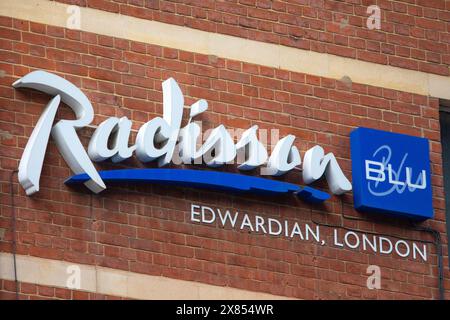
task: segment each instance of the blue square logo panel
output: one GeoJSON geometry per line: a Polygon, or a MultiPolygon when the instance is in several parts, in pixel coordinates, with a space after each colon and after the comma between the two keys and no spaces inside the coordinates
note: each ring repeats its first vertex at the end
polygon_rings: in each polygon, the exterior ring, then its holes
{"type": "Polygon", "coordinates": [[[433,218],[432,192],[429,153],[429,143],[427,139],[401,134],[365,128],[357,128],[350,134],[351,142],[352,178],[355,208],[361,211],[382,213],[422,220],[433,218]]]}

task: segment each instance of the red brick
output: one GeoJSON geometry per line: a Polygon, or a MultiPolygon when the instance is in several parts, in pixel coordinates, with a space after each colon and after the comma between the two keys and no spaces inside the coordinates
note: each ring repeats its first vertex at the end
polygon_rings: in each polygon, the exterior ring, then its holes
{"type": "MultiPolygon", "coordinates": [[[[0,171],[3,181],[8,181],[12,169],[16,168],[27,140],[48,99],[47,95],[26,89],[15,90],[9,85],[17,78],[36,68],[56,72],[76,83],[89,98],[95,110],[94,125],[111,116],[127,116],[132,120],[134,129],[162,113],[161,82],[171,76],[179,82],[188,105],[199,99],[207,99],[210,109],[198,117],[208,129],[222,123],[230,128],[246,129],[255,123],[262,129],[279,129],[281,135],[294,134],[301,154],[316,143],[335,154],[342,168],[350,176],[349,133],[356,126],[366,126],[421,136],[430,139],[436,219],[428,224],[445,234],[443,188],[438,99],[399,91],[315,76],[211,56],[55,27],[0,18],[5,41],[1,42],[0,67],[6,74],[0,81],[0,131],[14,136],[0,141],[0,171]]],[[[31,198],[26,196],[15,180],[18,254],[111,268],[300,298],[437,298],[437,260],[434,247],[430,244],[431,258],[425,263],[409,261],[396,256],[385,256],[288,240],[189,222],[189,205],[200,200],[196,189],[150,185],[109,186],[104,193],[92,197],[82,189],[71,189],[62,183],[71,173],[51,138],[44,164],[40,193],[31,198]],[[365,288],[367,264],[381,265],[385,286],[374,294],[365,288]]],[[[290,46],[351,57],[358,59],[439,74],[448,73],[448,46],[450,38],[442,29],[442,23],[449,17],[436,1],[422,2],[420,7],[402,2],[382,2],[384,12],[403,25],[384,20],[382,31],[367,31],[365,27],[366,15],[364,6],[340,2],[333,8],[301,5],[276,1],[244,1],[216,5],[209,1],[190,4],[137,1],[119,3],[90,0],[86,5],[155,20],[290,46]],[[348,26],[336,23],[343,15],[350,15],[348,26]],[[420,18],[420,26],[410,25],[411,17],[420,18]],[[238,23],[250,26],[252,30],[239,27],[238,23]],[[293,39],[301,35],[306,39],[293,39]]],[[[229,195],[206,190],[201,193],[202,202],[214,207],[227,207],[251,214],[273,215],[310,222],[310,207],[301,201],[293,203],[288,199],[269,200],[258,197],[229,195]]],[[[384,224],[378,218],[359,221],[342,218],[342,214],[363,218],[352,206],[351,193],[332,199],[323,206],[314,208],[312,217],[321,221],[393,235],[406,235],[429,241],[429,236],[397,224],[384,224]]],[[[20,294],[23,298],[90,299],[115,298],[100,294],[21,283],[20,294]]],[[[5,182],[1,189],[0,228],[9,228],[11,215],[9,187],[5,182]]],[[[1,279],[0,297],[15,299],[15,283],[1,279]]],[[[11,233],[7,231],[0,251],[10,252],[11,233]]],[[[86,144],[94,129],[86,128],[78,132],[86,144]]],[[[142,166],[134,158],[119,164],[123,168],[142,166]]],[[[279,179],[299,183],[298,171],[279,179]]],[[[72,112],[62,105],[60,117],[73,117],[72,112]]],[[[118,164],[106,163],[98,164],[101,170],[113,168],[118,164]]],[[[133,131],[130,144],[134,142],[136,135],[133,131]]],[[[327,188],[322,181],[317,186],[327,188]]]]}

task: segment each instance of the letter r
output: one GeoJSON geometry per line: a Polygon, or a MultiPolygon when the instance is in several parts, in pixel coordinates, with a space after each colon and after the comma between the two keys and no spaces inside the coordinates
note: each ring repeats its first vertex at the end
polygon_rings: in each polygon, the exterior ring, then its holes
{"type": "Polygon", "coordinates": [[[44,158],[45,150],[47,146],[49,137],[50,131],[63,157],[74,173],[79,174],[86,173],[91,179],[84,183],[88,188],[97,193],[105,189],[105,185],[95,168],[77,135],[76,129],[81,128],[89,124],[93,119],[93,108],[87,97],[76,87],[68,81],[56,75],[44,71],[38,70],[30,73],[13,83],[14,88],[26,87],[34,89],[55,96],[47,106],[33,131],[31,136],[26,146],[19,165],[19,181],[29,196],[39,190],[39,180],[44,158]],[[60,100],[67,104],[75,113],[77,118],[76,120],[61,120],[52,128],[54,119],[60,100]]]}

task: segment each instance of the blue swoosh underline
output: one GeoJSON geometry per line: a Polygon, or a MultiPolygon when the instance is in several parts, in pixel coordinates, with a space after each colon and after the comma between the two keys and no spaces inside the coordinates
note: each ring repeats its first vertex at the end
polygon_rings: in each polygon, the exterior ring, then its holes
{"type": "MultiPolygon", "coordinates": [[[[303,200],[314,203],[320,203],[331,198],[328,193],[306,186],[300,186],[295,184],[263,178],[226,172],[185,169],[123,169],[119,170],[111,170],[99,171],[100,177],[106,182],[142,182],[168,184],[173,184],[188,187],[196,187],[237,192],[245,192],[259,194],[282,194],[293,193],[303,200]]],[[[70,185],[80,184],[90,180],[88,174],[78,174],[66,179],[65,184],[70,185]]]]}

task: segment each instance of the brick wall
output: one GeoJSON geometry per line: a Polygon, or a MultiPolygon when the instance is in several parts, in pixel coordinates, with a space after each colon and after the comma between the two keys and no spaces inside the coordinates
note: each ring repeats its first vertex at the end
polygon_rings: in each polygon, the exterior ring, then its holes
{"type": "MultiPolygon", "coordinates": [[[[78,300],[121,300],[121,298],[113,296],[67,289],[63,288],[58,288],[28,283],[18,282],[19,300],[65,300],[69,299],[78,300]]],[[[16,299],[16,283],[13,281],[4,280],[0,279],[0,300],[12,300],[16,299]]]]}
{"type": "MultiPolygon", "coordinates": [[[[218,225],[201,225],[190,222],[190,204],[194,203],[291,220],[324,223],[352,229],[428,241],[434,240],[428,233],[417,231],[406,221],[360,214],[354,211],[351,194],[333,198],[321,207],[290,198],[263,199],[252,196],[239,196],[188,188],[130,185],[115,186],[96,196],[84,189],[70,189],[62,183],[71,173],[52,141],[47,150],[41,181],[41,191],[28,198],[13,175],[14,202],[17,221],[17,253],[117,269],[300,298],[438,298],[438,274],[436,248],[431,243],[429,262],[412,261],[393,255],[383,255],[336,248],[223,228],[218,225]],[[366,285],[366,269],[371,263],[382,267],[383,290],[367,290],[366,285]]],[[[146,121],[162,114],[161,82],[173,76],[181,86],[187,105],[201,98],[208,99],[210,109],[198,118],[213,127],[223,123],[226,127],[246,129],[253,124],[280,130],[280,135],[293,134],[297,136],[296,143],[302,154],[317,143],[336,155],[347,176],[351,178],[349,153],[349,132],[358,125],[430,138],[435,218],[423,224],[440,231],[444,244],[445,287],[448,299],[450,292],[445,224],[438,99],[376,87],[312,76],[204,55],[8,18],[0,17],[0,69],[5,71],[0,79],[0,168],[1,194],[0,228],[7,230],[0,242],[0,251],[12,252],[10,176],[18,163],[31,132],[48,100],[48,96],[29,90],[14,90],[10,84],[34,69],[42,69],[61,75],[83,90],[93,104],[96,124],[110,116],[126,116],[133,120],[135,130],[146,121]]],[[[147,9],[155,20],[158,12],[172,23],[177,19],[163,8],[175,7],[177,11],[195,14],[195,10],[182,10],[183,4],[166,3],[157,9],[147,9]]],[[[427,1],[421,12],[433,11],[445,20],[441,1],[427,1]]],[[[103,9],[128,8],[124,3],[89,1],[91,5],[101,5],[103,9]]],[[[119,165],[101,164],[99,169],[144,166],[133,159],[119,165]]],[[[334,8],[327,0],[324,12],[331,9],[345,12],[347,5],[342,3],[334,8]]],[[[298,172],[290,172],[283,180],[301,183],[298,172]]],[[[212,12],[221,12],[221,8],[248,6],[216,3],[212,12]]],[[[1,292],[7,297],[11,284],[4,280],[1,292]]],[[[72,117],[70,112],[63,108],[57,117],[72,117]]],[[[92,133],[92,129],[83,129],[80,134],[87,139],[92,133]]],[[[391,7],[417,8],[404,2],[391,7]]],[[[320,181],[316,186],[325,189],[326,185],[320,181]]]]}
{"type": "Polygon", "coordinates": [[[418,0],[398,1],[376,0],[310,0],[292,1],[248,0],[216,1],[188,0],[177,1],[141,0],[56,0],[61,2],[103,10],[208,31],[314,51],[323,52],[345,57],[448,76],[450,61],[449,47],[450,41],[450,2],[443,0],[418,0]],[[366,8],[371,5],[378,5],[381,10],[381,30],[369,30],[366,26],[368,15],[366,8]]]}

